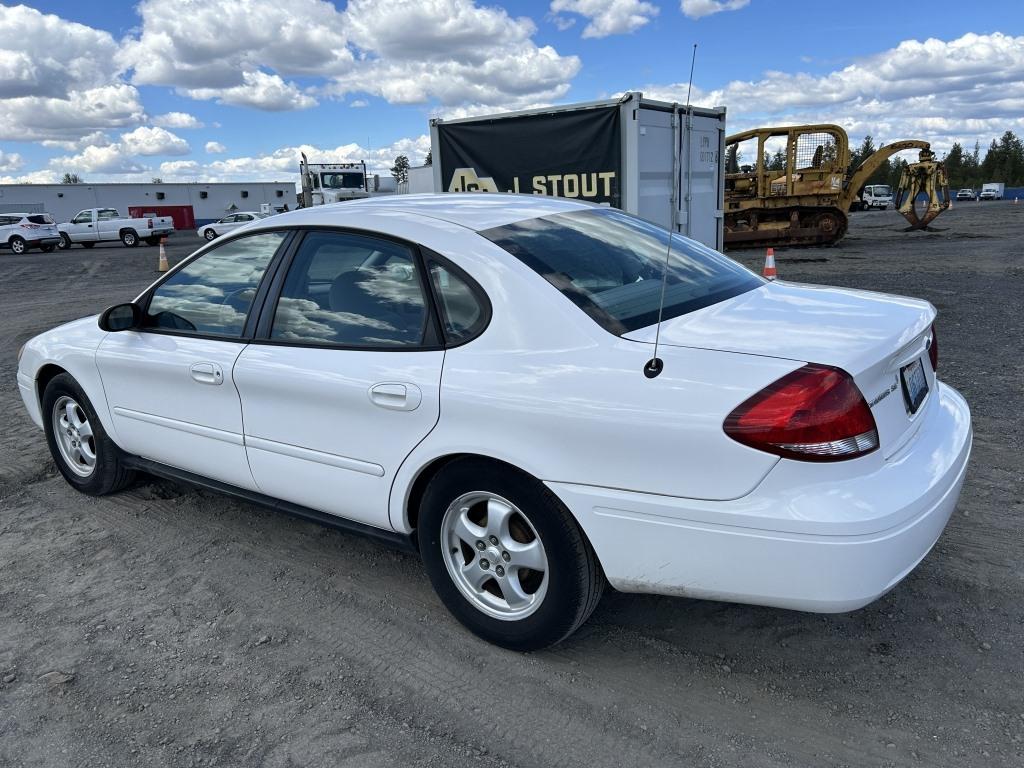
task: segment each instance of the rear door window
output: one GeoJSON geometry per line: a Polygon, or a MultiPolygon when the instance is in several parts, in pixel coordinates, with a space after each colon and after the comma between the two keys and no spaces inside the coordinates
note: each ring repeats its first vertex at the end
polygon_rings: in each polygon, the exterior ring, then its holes
{"type": "Polygon", "coordinates": [[[308,232],[291,263],[279,297],[270,334],[271,339],[288,342],[360,348],[386,348],[422,346],[426,332],[427,314],[423,282],[414,252],[402,244],[362,235],[332,232],[308,232]]]}
{"type": "Polygon", "coordinates": [[[651,223],[614,209],[598,208],[531,219],[479,232],[530,267],[605,329],[618,335],[657,323],[661,303],[663,275],[665,284],[663,319],[670,319],[711,305],[761,286],[764,281],[722,254],[684,236],[672,235],[669,257],[669,232],[651,223]]]}

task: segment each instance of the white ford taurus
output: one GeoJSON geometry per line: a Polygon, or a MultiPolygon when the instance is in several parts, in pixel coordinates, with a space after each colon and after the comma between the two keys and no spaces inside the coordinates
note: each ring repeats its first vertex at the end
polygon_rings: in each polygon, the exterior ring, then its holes
{"type": "Polygon", "coordinates": [[[194,482],[418,550],[443,602],[471,631],[517,650],[543,647],[565,637],[589,617],[605,587],[827,612],[858,609],[897,585],[933,547],[958,500],[972,440],[969,409],[957,391],[936,380],[935,308],[920,300],[840,289],[769,283],[710,249],[615,210],[550,198],[498,195],[394,196],[303,210],[259,221],[208,245],[128,303],[41,334],[23,347],[17,376],[22,396],[66,480],[83,493],[102,494],[123,488],[137,470],[194,482]]]}

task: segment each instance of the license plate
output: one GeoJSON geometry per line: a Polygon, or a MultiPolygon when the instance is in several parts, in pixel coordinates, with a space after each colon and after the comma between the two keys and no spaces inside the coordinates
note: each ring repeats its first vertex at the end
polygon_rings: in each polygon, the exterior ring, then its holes
{"type": "Polygon", "coordinates": [[[917,359],[901,368],[900,372],[903,392],[907,408],[910,414],[915,414],[928,393],[928,385],[922,361],[917,359]]]}

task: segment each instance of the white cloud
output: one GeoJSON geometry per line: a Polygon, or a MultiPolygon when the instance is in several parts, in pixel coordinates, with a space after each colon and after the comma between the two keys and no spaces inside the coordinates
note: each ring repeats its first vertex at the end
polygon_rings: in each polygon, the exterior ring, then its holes
{"type": "Polygon", "coordinates": [[[16,153],[6,153],[0,149],[0,171],[7,172],[17,171],[24,167],[24,161],[21,155],[16,153]]]}
{"type": "Polygon", "coordinates": [[[751,0],[681,0],[680,4],[681,10],[688,18],[697,19],[724,11],[733,11],[741,9],[748,5],[751,0]]]}
{"type": "Polygon", "coordinates": [[[137,9],[142,21],[139,37],[128,39],[118,57],[119,64],[132,71],[132,83],[172,86],[195,99],[217,99],[224,103],[272,110],[301,109],[315,105],[315,100],[301,93],[296,85],[280,77],[308,75],[328,76],[349,70],[354,58],[347,45],[344,17],[331,3],[318,0],[184,0],[170,4],[159,0],[142,0],[137,9]]]}
{"type": "Polygon", "coordinates": [[[211,154],[218,154],[227,152],[226,146],[219,142],[215,141],[208,141],[204,148],[206,153],[211,154]]]}
{"type": "Polygon", "coordinates": [[[204,88],[188,89],[184,92],[193,99],[216,99],[218,103],[236,106],[246,106],[268,111],[280,111],[306,109],[318,105],[316,99],[303,93],[292,83],[284,81],[280,76],[259,71],[242,73],[243,83],[239,85],[225,88],[204,88]]]}
{"type": "Polygon", "coordinates": [[[160,127],[182,129],[195,129],[203,127],[203,123],[193,115],[183,112],[170,112],[165,114],[157,116],[153,119],[153,124],[160,127]]]}
{"type": "Polygon", "coordinates": [[[430,148],[429,135],[399,139],[385,147],[372,149],[353,143],[331,148],[325,148],[309,145],[282,147],[266,154],[219,159],[203,164],[193,161],[170,161],[160,164],[160,174],[166,180],[196,180],[204,182],[273,180],[298,182],[298,170],[301,153],[305,153],[311,162],[351,162],[366,161],[369,172],[385,176],[399,153],[407,155],[413,165],[421,164],[430,148]]]}
{"type": "Polygon", "coordinates": [[[177,161],[167,161],[160,164],[159,168],[161,176],[165,181],[171,181],[185,177],[189,180],[196,178],[202,173],[202,169],[198,162],[190,160],[181,160],[177,161]]]}
{"type": "Polygon", "coordinates": [[[349,105],[350,108],[364,108],[368,106],[369,102],[364,99],[357,99],[352,101],[349,105]]]}
{"type": "Polygon", "coordinates": [[[23,97],[65,98],[70,94],[108,85],[117,75],[117,67],[113,61],[117,48],[111,34],[22,5],[12,7],[0,5],[0,99],[23,97]]]}
{"type": "Polygon", "coordinates": [[[502,8],[480,6],[470,0],[350,0],[345,12],[351,41],[360,54],[352,70],[334,77],[335,85],[328,91],[340,95],[355,91],[376,94],[395,104],[424,103],[435,100],[446,106],[469,103],[516,108],[525,101],[551,101],[564,96],[581,63],[576,56],[561,56],[553,47],[536,45],[532,39],[537,27],[528,17],[513,18],[502,8]]]}
{"type": "Polygon", "coordinates": [[[6,175],[0,175],[0,184],[46,184],[57,183],[60,179],[60,175],[51,170],[37,170],[16,176],[6,175]]]}
{"type": "Polygon", "coordinates": [[[581,34],[585,38],[602,38],[610,35],[630,33],[645,25],[659,13],[659,8],[651,3],[640,0],[552,0],[550,7],[552,13],[571,13],[583,16],[590,21],[581,34]]]}
{"type": "Polygon", "coordinates": [[[91,146],[84,149],[82,153],[72,156],[57,157],[50,160],[49,165],[54,171],[61,172],[71,171],[88,173],[127,174],[143,172],[149,170],[129,156],[122,145],[114,144],[104,146],[91,146]]]}
{"type": "MultiPolygon", "coordinates": [[[[796,72],[766,71],[758,81],[734,81],[712,91],[695,87],[692,102],[707,105],[726,104],[729,108],[729,133],[760,126],[824,122],[841,124],[854,139],[870,132],[878,143],[913,137],[928,140],[941,152],[958,139],[972,144],[979,135],[984,143],[1007,129],[1018,131],[1024,128],[1024,38],[997,33],[982,35],[968,33],[954,40],[907,40],[891,49],[855,60],[845,67],[820,76],[796,72]]],[[[648,97],[670,101],[685,101],[686,82],[640,88],[648,97]]]]}
{"type": "Polygon", "coordinates": [[[145,112],[138,92],[134,87],[121,83],[80,91],[71,91],[66,98],[35,96],[0,99],[0,140],[19,141],[49,140],[54,141],[75,141],[92,132],[131,127],[145,121],[145,112]]]}
{"type": "Polygon", "coordinates": [[[128,154],[149,156],[160,155],[182,155],[190,153],[190,147],[185,140],[161,127],[152,127],[142,126],[130,132],[121,135],[123,151],[128,154]]]}

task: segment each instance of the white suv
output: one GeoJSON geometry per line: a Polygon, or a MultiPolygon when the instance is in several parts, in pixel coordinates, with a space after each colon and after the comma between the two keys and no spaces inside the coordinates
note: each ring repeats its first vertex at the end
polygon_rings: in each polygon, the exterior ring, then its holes
{"type": "Polygon", "coordinates": [[[60,241],[60,235],[53,219],[49,214],[41,213],[36,214],[22,213],[2,213],[0,217],[0,245],[8,246],[16,254],[22,254],[30,248],[37,247],[46,252],[52,252],[60,241]]]}

